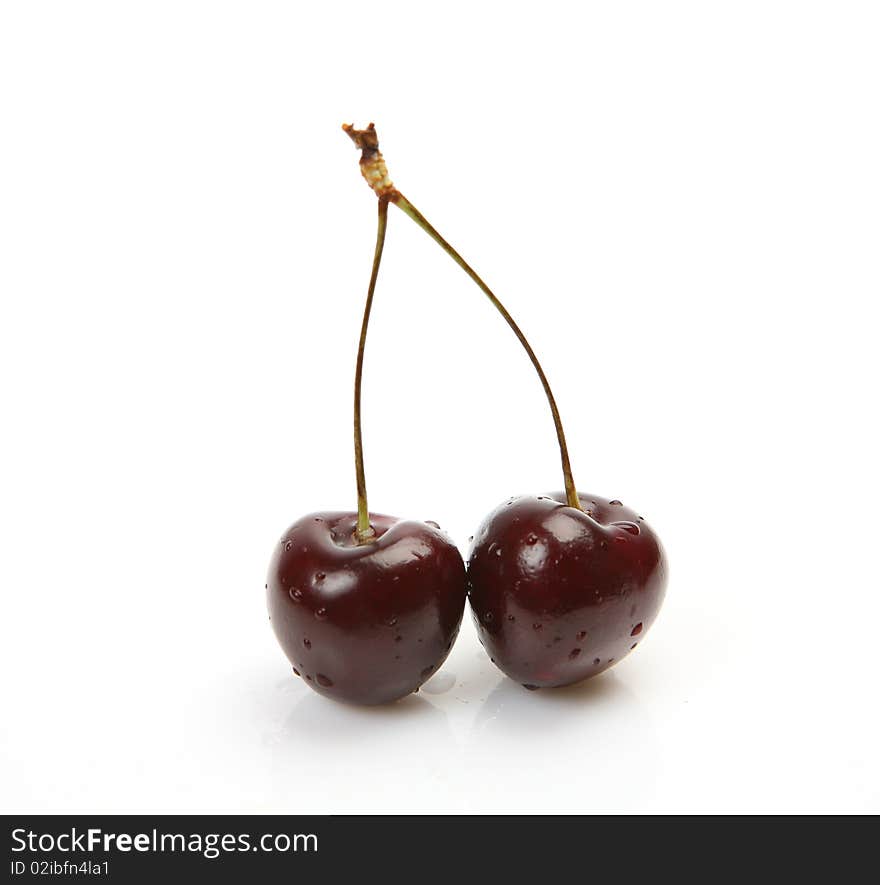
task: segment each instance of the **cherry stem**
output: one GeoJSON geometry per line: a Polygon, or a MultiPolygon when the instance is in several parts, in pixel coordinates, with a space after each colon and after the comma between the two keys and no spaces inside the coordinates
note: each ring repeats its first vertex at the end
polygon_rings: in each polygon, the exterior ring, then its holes
{"type": "MultiPolygon", "coordinates": [[[[393,202],[433,239],[458,264],[486,295],[508,324],[527,353],[539,377],[549,404],[555,425],[563,471],[567,505],[582,510],[572,474],[566,441],[560,416],[551,388],[538,359],[521,330],[501,302],[471,267],[412,204],[396,188],[390,178],[379,144],[374,124],[370,123],[366,130],[359,130],[345,123],[342,128],[361,151],[360,166],[362,175],[380,200],[380,240],[377,244],[377,257],[365,314],[358,368],[359,372],[373,286],[378,268],[378,258],[381,254],[381,239],[384,235],[382,213],[387,210],[387,201],[393,202]]],[[[359,373],[356,385],[356,458],[360,456],[359,403],[359,373]]],[[[363,488],[362,463],[359,469],[359,505],[363,504],[364,519],[366,520],[366,494],[363,488]]]]}
{"type": "Polygon", "coordinates": [[[355,533],[357,544],[364,544],[373,540],[376,533],[370,523],[365,479],[361,424],[361,397],[363,362],[368,328],[374,294],[383,251],[387,224],[388,199],[380,196],[378,204],[378,218],[376,243],[372,269],[364,311],[358,347],[355,375],[354,392],[354,443],[358,506],[357,523],[355,533]]]}
{"type": "Polygon", "coordinates": [[[573,478],[567,446],[561,419],[550,385],[539,361],[524,334],[502,303],[479,276],[461,256],[402,194],[396,191],[396,196],[391,197],[392,201],[436,242],[456,262],[484,293],[509,325],[529,357],[539,377],[549,404],[555,426],[559,447],[568,506],[582,510],[573,478]]]}

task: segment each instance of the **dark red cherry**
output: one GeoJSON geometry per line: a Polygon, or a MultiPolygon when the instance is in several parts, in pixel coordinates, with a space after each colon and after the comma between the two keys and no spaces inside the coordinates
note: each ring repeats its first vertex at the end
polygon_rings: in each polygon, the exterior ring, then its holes
{"type": "Polygon", "coordinates": [[[274,631],[293,668],[315,691],[332,698],[360,704],[379,704],[396,700],[418,689],[442,664],[453,644],[460,626],[466,593],[465,569],[460,553],[445,533],[430,524],[370,514],[376,538],[360,545],[355,540],[356,513],[324,512],[307,515],[292,525],[278,544],[270,565],[266,590],[269,612],[274,631]]]}
{"type": "Polygon", "coordinates": [[[567,505],[563,492],[541,497],[520,497],[498,507],[484,522],[475,537],[468,564],[469,598],[480,639],[502,672],[529,688],[564,686],[597,674],[623,658],[642,640],[657,615],[664,596],[667,574],[666,558],[657,536],[638,514],[618,501],[579,492],[583,512],[567,505]]]}

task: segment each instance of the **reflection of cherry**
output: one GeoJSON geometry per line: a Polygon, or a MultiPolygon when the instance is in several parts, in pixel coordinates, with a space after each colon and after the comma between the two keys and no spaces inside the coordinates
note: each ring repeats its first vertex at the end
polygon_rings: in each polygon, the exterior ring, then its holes
{"type": "Polygon", "coordinates": [[[343,127],[362,150],[361,171],[381,200],[393,202],[443,248],[480,288],[504,318],[527,353],[542,383],[555,425],[566,492],[550,497],[513,499],[493,512],[484,522],[475,541],[468,567],[471,602],[481,637],[498,667],[530,688],[570,684],[604,670],[634,647],[653,621],[663,599],[667,570],[664,554],[655,534],[636,513],[616,502],[585,494],[583,505],[573,479],[563,427],[551,388],[535,353],[510,314],[473,269],[392,184],[379,148],[374,125],[363,131],[343,127]]]}
{"type": "Polygon", "coordinates": [[[464,565],[456,546],[434,525],[368,513],[360,421],[361,381],[366,335],[385,236],[388,200],[380,198],[376,248],[358,349],[355,378],[354,427],[358,512],[317,512],[301,518],[288,529],[272,557],[266,587],[269,612],[275,633],[295,672],[320,694],[356,703],[377,704],[392,701],[413,692],[439,668],[451,648],[461,623],[466,592],[464,565]]]}
{"type": "Polygon", "coordinates": [[[563,492],[549,496],[516,498],[491,513],[476,534],[469,560],[470,602],[482,643],[497,665],[512,678],[531,688],[567,685],[603,671],[630,652],[651,625],[662,603],[667,570],[659,540],[640,516],[622,504],[581,492],[580,499],[587,512],[568,507],[563,492]]]}

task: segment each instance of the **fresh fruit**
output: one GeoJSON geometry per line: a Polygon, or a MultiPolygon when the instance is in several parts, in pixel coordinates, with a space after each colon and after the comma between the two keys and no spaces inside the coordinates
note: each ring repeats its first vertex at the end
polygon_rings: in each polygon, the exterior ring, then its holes
{"type": "Polygon", "coordinates": [[[582,492],[579,497],[586,511],[568,506],[563,492],[542,496],[525,496],[510,500],[491,513],[476,533],[469,561],[470,602],[480,638],[491,658],[507,675],[529,688],[567,685],[602,672],[633,650],[655,619],[663,599],[667,568],[660,541],[642,517],[620,503],[582,492]]]}
{"type": "Polygon", "coordinates": [[[357,543],[355,513],[324,512],[307,515],[289,527],[276,549],[269,569],[268,604],[273,629],[294,669],[314,690],[336,699],[365,704],[382,704],[416,691],[442,664],[453,644],[461,622],[465,596],[464,566],[459,551],[436,525],[371,514],[369,518],[376,535],[367,543],[357,543]]]}
{"type": "Polygon", "coordinates": [[[392,183],[379,148],[375,129],[372,123],[365,131],[343,127],[362,150],[361,171],[380,199],[394,203],[447,252],[485,294],[507,322],[528,355],[541,381],[555,426],[566,491],[555,495],[512,499],[491,513],[479,530],[468,562],[469,597],[481,640],[500,669],[529,688],[568,685],[605,670],[635,647],[655,618],[665,593],[667,566],[661,543],[641,517],[618,502],[578,493],[573,478],[563,426],[550,385],[534,351],[508,311],[475,271],[392,183]]]}
{"type": "Polygon", "coordinates": [[[465,569],[460,552],[436,524],[407,521],[368,512],[360,419],[363,360],[369,320],[385,238],[388,200],[380,196],[376,247],[359,342],[355,373],[354,430],[358,512],[325,512],[309,514],[293,524],[283,536],[272,558],[265,587],[270,619],[277,638],[297,675],[319,693],[340,700],[363,704],[379,704],[396,700],[414,691],[438,669],[450,651],[460,626],[466,595],[465,569]]]}

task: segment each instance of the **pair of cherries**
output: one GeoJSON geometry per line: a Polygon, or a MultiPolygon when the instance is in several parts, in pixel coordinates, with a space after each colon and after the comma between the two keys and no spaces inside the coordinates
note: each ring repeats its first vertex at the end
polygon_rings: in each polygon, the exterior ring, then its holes
{"type": "Polygon", "coordinates": [[[660,541],[641,516],[619,502],[575,490],[562,425],[549,384],[532,349],[508,312],[473,270],[391,183],[372,123],[366,130],[343,127],[361,151],[361,172],[379,199],[378,232],[356,364],[354,422],[358,512],[317,512],[299,519],[285,532],[272,557],[266,587],[270,619],[276,635],[295,672],[319,693],[340,700],[368,705],[391,702],[418,690],[441,666],[457,638],[467,597],[484,647],[500,670],[529,689],[569,685],[602,672],[634,649],[656,617],[664,596],[668,568],[660,541]],[[394,203],[441,245],[489,297],[525,348],[544,387],[556,427],[566,491],[514,498],[495,508],[474,536],[467,566],[450,538],[434,523],[405,520],[368,512],[360,430],[360,397],[364,347],[385,236],[388,203],[394,203]]]}

